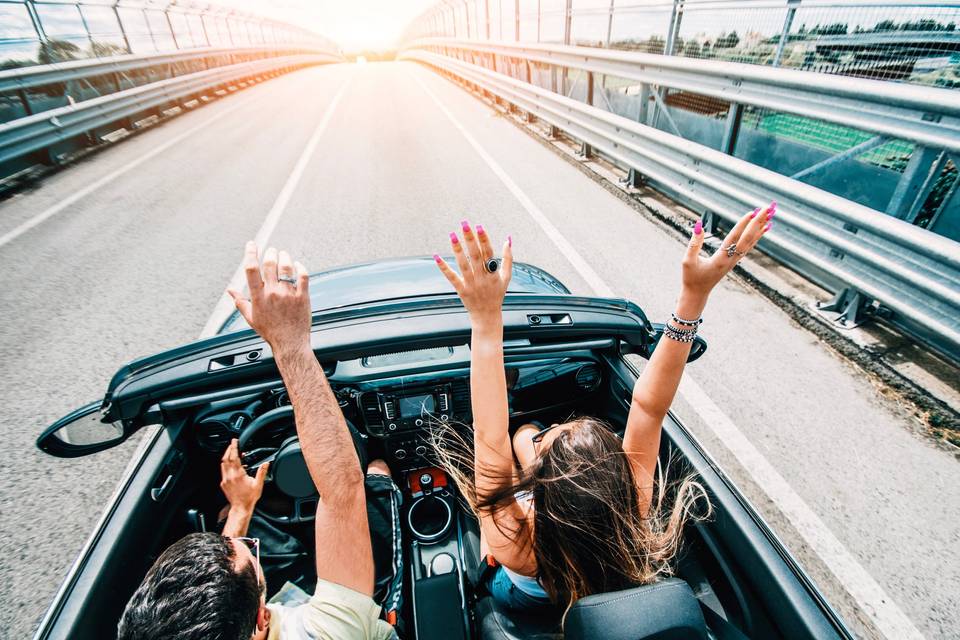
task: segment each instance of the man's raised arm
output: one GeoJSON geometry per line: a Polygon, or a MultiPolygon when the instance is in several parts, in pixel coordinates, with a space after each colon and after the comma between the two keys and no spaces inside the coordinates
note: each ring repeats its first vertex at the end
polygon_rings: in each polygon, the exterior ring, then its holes
{"type": "Polygon", "coordinates": [[[233,289],[229,291],[244,318],[270,345],[292,404],[301,448],[311,476],[321,497],[316,517],[316,557],[318,578],[336,583],[367,595],[373,594],[374,572],[364,489],[364,478],[350,433],[336,399],[310,344],[311,316],[308,273],[301,263],[293,264],[288,254],[271,248],[266,251],[260,265],[256,243],[250,242],[246,245],[245,268],[250,295],[249,300],[233,289]]]}

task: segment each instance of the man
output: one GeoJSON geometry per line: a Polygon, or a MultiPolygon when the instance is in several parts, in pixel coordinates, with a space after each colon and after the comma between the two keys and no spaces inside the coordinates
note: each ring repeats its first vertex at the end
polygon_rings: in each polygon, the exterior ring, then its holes
{"type": "MultiPolygon", "coordinates": [[[[160,556],[128,604],[117,629],[120,640],[173,639],[256,640],[385,640],[395,636],[392,626],[379,619],[380,607],[373,600],[375,577],[364,478],[351,435],[336,400],[310,345],[311,314],[307,270],[299,263],[293,264],[288,253],[268,248],[260,265],[256,243],[248,242],[244,262],[250,298],[230,289],[239,312],[270,346],[292,404],[302,453],[321,498],[315,521],[317,587],[310,601],[298,607],[279,607],[265,603],[266,586],[259,562],[256,541],[244,538],[267,473],[262,466],[254,479],[242,468],[235,441],[228,449],[221,463],[222,486],[230,507],[222,534],[191,534],[175,543],[160,556]]],[[[390,473],[382,461],[373,461],[368,468],[369,478],[383,486],[390,473]]]]}

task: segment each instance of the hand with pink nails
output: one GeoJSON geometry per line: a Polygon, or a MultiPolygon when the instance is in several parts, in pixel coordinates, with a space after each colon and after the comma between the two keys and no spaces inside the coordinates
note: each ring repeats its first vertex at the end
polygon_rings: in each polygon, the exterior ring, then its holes
{"type": "Polygon", "coordinates": [[[481,224],[472,230],[467,220],[461,221],[462,242],[455,231],[450,233],[450,241],[460,274],[453,269],[438,255],[433,256],[441,271],[457,292],[474,323],[501,323],[501,307],[510,281],[512,268],[512,243],[509,237],[504,243],[502,249],[502,262],[492,273],[487,267],[496,257],[488,234],[481,224]]]}
{"type": "Polygon", "coordinates": [[[719,250],[709,257],[700,256],[700,250],[703,246],[704,236],[701,220],[696,222],[682,265],[682,296],[705,302],[707,297],[715,285],[733,268],[735,264],[755,246],[760,239],[772,226],[772,219],[775,214],[777,205],[775,201],[763,208],[758,208],[742,217],[724,239],[719,250]]]}

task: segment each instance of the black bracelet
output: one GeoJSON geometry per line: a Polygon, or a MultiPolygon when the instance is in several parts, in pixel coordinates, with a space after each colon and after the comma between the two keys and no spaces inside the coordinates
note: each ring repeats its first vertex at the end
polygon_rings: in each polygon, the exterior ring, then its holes
{"type": "Polygon", "coordinates": [[[687,320],[679,318],[675,313],[671,313],[672,318],[675,323],[688,326],[692,326],[696,327],[703,322],[702,316],[694,320],[687,320]]]}
{"type": "Polygon", "coordinates": [[[676,341],[684,343],[689,343],[694,341],[697,332],[695,328],[691,330],[682,331],[674,327],[668,323],[664,325],[663,336],[676,341]]]}

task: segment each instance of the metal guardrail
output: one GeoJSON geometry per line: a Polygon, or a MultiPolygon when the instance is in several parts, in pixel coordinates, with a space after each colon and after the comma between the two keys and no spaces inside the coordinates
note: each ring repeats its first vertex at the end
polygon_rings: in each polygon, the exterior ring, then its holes
{"type": "MultiPolygon", "coordinates": [[[[401,57],[425,63],[488,92],[561,130],[624,168],[637,171],[663,191],[697,208],[732,222],[746,211],[773,198],[778,201],[778,232],[765,238],[763,250],[836,293],[835,304],[860,307],[863,296],[876,301],[892,313],[891,320],[956,360],[960,360],[960,244],[825,191],[710,148],[492,70],[456,58],[423,50],[436,44],[435,40],[420,43],[402,52],[401,57]]],[[[588,65],[594,50],[581,51],[581,62],[588,65]]],[[[957,104],[945,104],[947,113],[956,113],[957,104]]],[[[520,50],[512,49],[512,57],[525,60],[520,50]]],[[[462,43],[457,49],[462,51],[474,43],[462,43]]],[[[795,94],[804,87],[792,87],[795,94]]]]}
{"type": "MultiPolygon", "coordinates": [[[[115,73],[127,73],[161,65],[174,64],[235,56],[272,56],[313,53],[311,49],[289,45],[274,45],[259,47],[220,48],[198,48],[143,55],[124,55],[102,58],[78,60],[10,69],[0,71],[0,93],[10,92],[57,83],[85,80],[89,78],[115,73]]],[[[332,54],[328,54],[332,60],[340,61],[332,54]]]]}
{"type": "Polygon", "coordinates": [[[803,116],[956,152],[960,151],[960,97],[956,92],[935,88],[753,65],[587,47],[499,42],[467,41],[436,38],[414,41],[408,47],[432,50],[447,49],[473,54],[490,54],[632,80],[650,85],[688,91],[733,103],[750,105],[803,116]]]}
{"type": "Polygon", "coordinates": [[[208,90],[244,79],[285,69],[339,61],[333,54],[304,54],[300,55],[275,57],[225,66],[172,78],[35,114],[0,125],[0,163],[37,151],[104,126],[208,90]]]}

